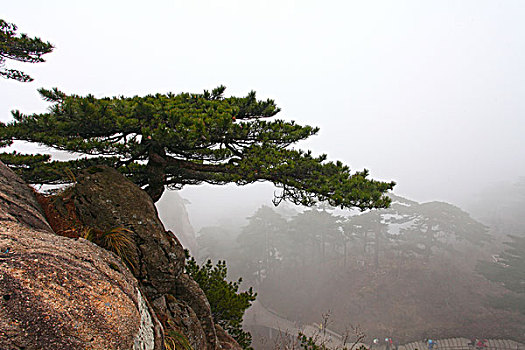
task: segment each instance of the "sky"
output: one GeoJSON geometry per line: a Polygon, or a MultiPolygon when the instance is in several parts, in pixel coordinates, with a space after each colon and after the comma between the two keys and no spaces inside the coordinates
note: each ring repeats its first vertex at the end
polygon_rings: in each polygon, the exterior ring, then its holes
{"type": "MultiPolygon", "coordinates": [[[[10,121],[10,110],[18,109],[25,113],[44,112],[48,105],[38,97],[37,89],[56,87],[68,93],[108,96],[174,92],[200,92],[225,84],[227,95],[242,96],[255,89],[260,99],[272,98],[282,110],[279,118],[321,127],[319,134],[296,146],[346,163],[354,170],[369,169],[372,178],[397,182],[395,193],[419,201],[439,200],[460,204],[493,182],[516,180],[525,174],[525,20],[525,0],[391,1],[196,0],[174,1],[28,1],[6,1],[0,11],[0,18],[18,25],[19,31],[52,42],[56,49],[46,56],[46,63],[34,64],[7,63],[7,68],[19,68],[36,78],[34,82],[25,84],[7,80],[0,80],[0,121],[10,121]]],[[[250,206],[244,202],[259,197],[270,205],[274,188],[266,183],[242,188],[199,186],[184,189],[180,195],[188,199],[191,219],[208,224],[227,213],[244,216],[250,206]]],[[[33,146],[17,144],[17,150],[32,151],[33,146]]]]}

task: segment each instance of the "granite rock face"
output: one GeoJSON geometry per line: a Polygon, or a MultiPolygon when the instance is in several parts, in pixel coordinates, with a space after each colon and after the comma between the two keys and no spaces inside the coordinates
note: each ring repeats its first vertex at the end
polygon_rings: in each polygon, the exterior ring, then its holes
{"type": "Polygon", "coordinates": [[[54,234],[44,218],[30,188],[5,166],[0,163],[0,349],[10,350],[26,349],[149,349],[154,350],[162,348],[162,334],[158,332],[160,325],[141,292],[137,280],[115,255],[83,239],[70,239],[54,234]]]}
{"type": "MultiPolygon", "coordinates": [[[[216,334],[216,329],[207,298],[197,283],[184,273],[185,254],[182,246],[171,231],[166,231],[159,218],[154,204],[146,193],[114,169],[102,166],[89,169],[77,178],[77,184],[68,190],[64,196],[56,199],[58,209],[75,207],[75,215],[81,225],[103,231],[121,227],[129,231],[133,242],[129,260],[137,263],[130,267],[146,297],[150,301],[157,316],[163,325],[165,336],[174,338],[183,334],[193,349],[221,349],[222,345],[216,334]]],[[[65,210],[61,215],[69,215],[65,210]]]]}
{"type": "Polygon", "coordinates": [[[4,222],[15,223],[21,227],[23,227],[50,232],[53,232],[46,220],[35,198],[34,193],[31,188],[24,183],[17,175],[6,166],[0,162],[0,222],[4,222]]]}
{"type": "Polygon", "coordinates": [[[242,350],[242,347],[237,343],[235,339],[228,334],[220,325],[216,324],[215,326],[217,337],[222,349],[225,350],[242,350]]]}
{"type": "MultiPolygon", "coordinates": [[[[171,291],[184,267],[184,250],[174,235],[165,229],[159,218],[154,204],[146,193],[114,169],[106,167],[95,167],[78,176],[76,185],[68,190],[64,197],[57,200],[73,202],[77,217],[82,225],[104,231],[121,227],[130,230],[134,246],[130,253],[130,260],[136,262],[132,268],[132,272],[142,285],[149,300],[153,300],[171,291]]],[[[69,207],[67,202],[59,208],[69,207]]]]}
{"type": "Polygon", "coordinates": [[[184,273],[185,254],[183,248],[173,233],[166,230],[159,218],[154,204],[146,193],[112,168],[104,167],[90,168],[76,178],[76,184],[44,202],[47,222],[34,197],[34,192],[6,167],[0,163],[0,349],[117,349],[150,350],[164,349],[166,344],[186,348],[189,344],[194,350],[207,349],[241,349],[235,340],[214,324],[209,303],[197,283],[184,273]],[[129,244],[125,256],[119,256],[80,237],[87,232],[108,232],[119,229],[129,237],[129,244]]]}

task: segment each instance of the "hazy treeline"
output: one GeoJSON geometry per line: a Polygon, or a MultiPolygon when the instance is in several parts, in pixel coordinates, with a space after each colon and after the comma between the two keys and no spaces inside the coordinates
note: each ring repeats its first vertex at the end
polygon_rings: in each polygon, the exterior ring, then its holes
{"type": "Polygon", "coordinates": [[[398,339],[409,340],[424,336],[490,336],[500,336],[504,334],[521,334],[525,318],[525,293],[522,289],[525,284],[525,239],[518,236],[510,237],[472,218],[467,212],[456,206],[442,202],[418,203],[392,194],[392,205],[389,209],[346,213],[323,205],[302,210],[298,208],[260,206],[248,219],[244,226],[214,226],[201,229],[198,238],[198,259],[226,260],[231,279],[242,277],[246,287],[255,285],[260,301],[289,318],[304,324],[318,321],[323,313],[332,310],[332,328],[342,332],[349,323],[360,324],[369,336],[393,336],[398,339]],[[434,329],[433,334],[426,333],[428,329],[434,329]]]}
{"type": "Polygon", "coordinates": [[[248,220],[248,224],[241,228],[229,227],[207,227],[202,229],[198,238],[199,258],[203,260],[210,258],[214,260],[227,259],[234,276],[242,276],[247,282],[260,283],[274,272],[284,268],[293,268],[302,269],[334,262],[343,267],[353,263],[378,268],[382,259],[389,258],[408,259],[417,258],[428,260],[434,256],[467,250],[471,246],[480,247],[491,240],[487,227],[476,221],[459,208],[443,202],[433,202],[421,204],[393,195],[393,205],[388,209],[368,212],[347,216],[333,214],[333,209],[326,206],[310,208],[301,212],[292,210],[284,211],[262,205],[248,220]]]}

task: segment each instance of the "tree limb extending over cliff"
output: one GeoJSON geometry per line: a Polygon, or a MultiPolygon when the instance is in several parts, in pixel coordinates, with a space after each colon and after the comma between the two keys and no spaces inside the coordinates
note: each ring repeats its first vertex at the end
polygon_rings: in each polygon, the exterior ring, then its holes
{"type": "Polygon", "coordinates": [[[74,172],[90,164],[103,163],[117,168],[145,190],[157,202],[165,188],[180,189],[185,185],[202,183],[219,184],[233,183],[244,185],[260,181],[269,181],[282,189],[274,201],[288,200],[296,204],[311,205],[318,201],[325,201],[334,206],[365,209],[387,207],[391,200],[384,194],[393,188],[395,182],[384,182],[368,179],[368,170],[352,173],[349,167],[340,162],[327,161],[326,155],[313,156],[311,152],[294,149],[292,145],[317,133],[319,128],[299,125],[279,119],[267,121],[280,111],[273,100],[257,101],[255,92],[251,92],[245,97],[223,97],[225,87],[221,86],[211,91],[200,94],[181,93],[129,97],[96,98],[91,95],[86,96],[68,95],[58,90],[40,90],[41,95],[52,104],[49,113],[25,115],[18,111],[13,112],[14,121],[0,127],[1,142],[6,145],[15,140],[22,140],[89,157],[66,162],[56,161],[41,155],[3,154],[0,159],[33,183],[59,184],[71,181],[70,172],[74,172]]]}

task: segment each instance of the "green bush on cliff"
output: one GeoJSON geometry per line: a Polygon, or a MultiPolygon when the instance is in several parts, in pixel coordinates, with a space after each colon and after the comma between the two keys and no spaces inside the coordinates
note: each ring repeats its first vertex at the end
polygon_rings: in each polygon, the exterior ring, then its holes
{"type": "Polygon", "coordinates": [[[222,327],[245,349],[250,349],[251,341],[251,334],[242,330],[242,321],[245,310],[251,306],[251,302],[257,298],[251,287],[248,291],[243,292],[239,292],[240,283],[243,282],[241,278],[235,282],[227,281],[227,267],[225,261],[218,261],[214,267],[210,259],[200,267],[192,256],[186,263],[186,271],[199,285],[206,295],[210,305],[214,321],[222,327]]]}

